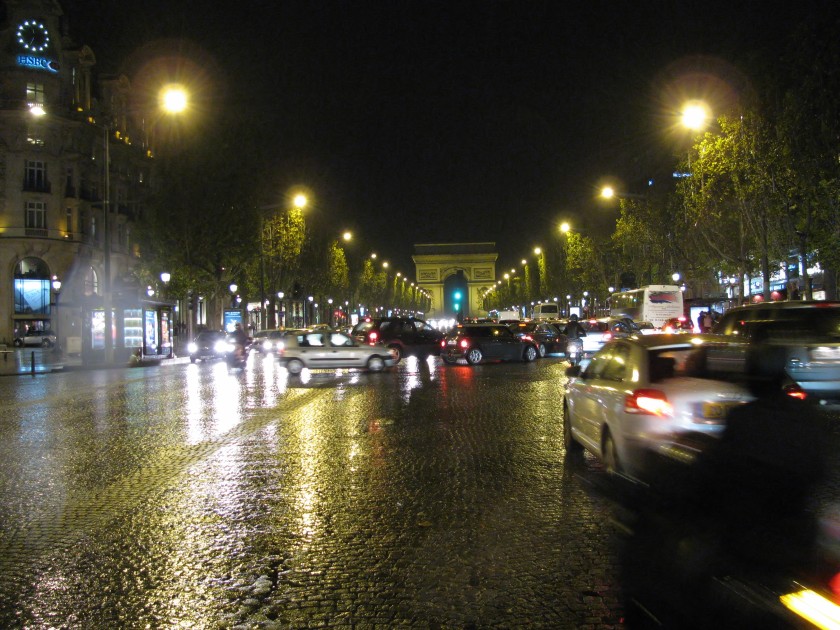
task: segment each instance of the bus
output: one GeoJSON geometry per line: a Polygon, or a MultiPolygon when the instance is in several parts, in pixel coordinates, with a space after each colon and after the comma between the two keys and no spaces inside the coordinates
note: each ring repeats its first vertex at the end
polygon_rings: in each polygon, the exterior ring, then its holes
{"type": "Polygon", "coordinates": [[[636,289],[623,291],[612,294],[610,304],[610,316],[615,317],[629,317],[635,321],[648,321],[659,329],[668,319],[684,316],[683,295],[679,286],[673,285],[650,285],[636,289]]]}

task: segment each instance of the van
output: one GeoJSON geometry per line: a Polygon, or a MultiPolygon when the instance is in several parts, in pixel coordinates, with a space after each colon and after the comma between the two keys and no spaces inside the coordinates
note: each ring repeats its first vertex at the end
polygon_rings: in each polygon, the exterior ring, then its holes
{"type": "Polygon", "coordinates": [[[542,302],[535,305],[533,311],[532,318],[536,320],[552,320],[560,318],[560,312],[558,303],[554,302],[542,302]]]}
{"type": "Polygon", "coordinates": [[[497,313],[496,321],[499,323],[504,323],[517,322],[521,320],[520,313],[516,310],[502,310],[497,313]]]}

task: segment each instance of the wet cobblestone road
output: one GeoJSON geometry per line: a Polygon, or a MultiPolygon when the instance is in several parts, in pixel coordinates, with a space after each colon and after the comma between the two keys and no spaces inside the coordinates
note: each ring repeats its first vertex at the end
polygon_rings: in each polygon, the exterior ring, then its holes
{"type": "Polygon", "coordinates": [[[0,627],[110,628],[495,627],[601,628],[619,626],[620,610],[609,503],[588,481],[601,473],[589,459],[575,471],[564,466],[560,397],[565,363],[554,358],[525,364],[444,367],[436,358],[423,363],[410,359],[383,373],[321,373],[291,380],[273,364],[252,356],[245,373],[229,373],[223,364],[178,365],[7,378],[0,383],[0,627]]]}

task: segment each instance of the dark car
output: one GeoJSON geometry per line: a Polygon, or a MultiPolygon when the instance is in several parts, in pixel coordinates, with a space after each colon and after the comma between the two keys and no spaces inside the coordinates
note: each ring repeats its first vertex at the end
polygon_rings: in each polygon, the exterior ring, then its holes
{"type": "Polygon", "coordinates": [[[190,361],[194,363],[198,360],[216,359],[225,357],[227,350],[226,333],[222,331],[203,331],[198,334],[194,340],[188,346],[190,361]]]}
{"type": "Polygon", "coordinates": [[[517,322],[509,325],[509,327],[514,334],[520,336],[525,336],[532,340],[536,343],[539,356],[544,358],[547,354],[556,353],[565,353],[567,338],[555,324],[542,321],[530,321],[528,322],[517,322]]]}
{"type": "Polygon", "coordinates": [[[497,324],[461,324],[449,332],[441,343],[440,356],[445,363],[453,364],[462,358],[472,365],[487,361],[534,361],[538,355],[537,345],[533,340],[515,335],[508,326],[497,324]]]}
{"type": "Polygon", "coordinates": [[[790,378],[789,389],[798,390],[802,396],[834,402],[840,401],[840,302],[812,301],[787,301],[742,306],[731,309],[725,313],[713,328],[712,333],[744,340],[754,351],[756,357],[761,357],[759,353],[776,352],[784,357],[786,374],[790,378]]]}
{"type": "Polygon", "coordinates": [[[352,336],[360,342],[372,345],[380,343],[395,351],[397,363],[404,356],[412,355],[422,358],[439,354],[440,350],[440,343],[444,337],[443,333],[435,329],[424,320],[411,317],[397,317],[367,318],[361,321],[353,328],[352,336]]]}

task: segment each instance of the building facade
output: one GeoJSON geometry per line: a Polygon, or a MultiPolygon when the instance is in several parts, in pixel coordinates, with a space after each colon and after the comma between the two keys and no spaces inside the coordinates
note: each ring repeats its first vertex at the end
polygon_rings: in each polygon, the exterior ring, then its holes
{"type": "Polygon", "coordinates": [[[131,85],[125,76],[95,76],[96,57],[90,47],[74,44],[57,0],[7,0],[0,24],[0,298],[0,342],[10,345],[28,329],[53,331],[63,349],[94,361],[170,352],[171,309],[165,304],[152,302],[131,274],[140,254],[131,233],[151,193],[153,160],[150,146],[128,114],[132,100],[131,85]]]}

